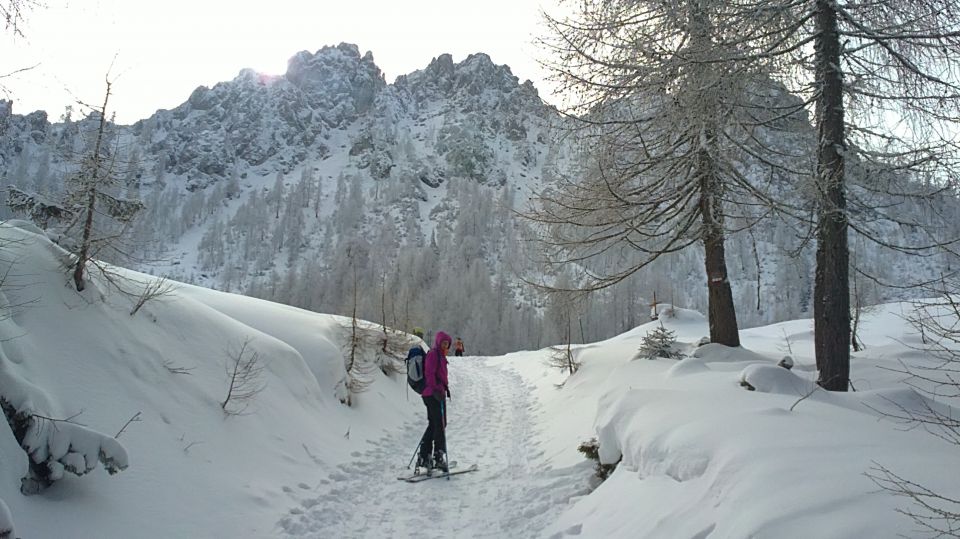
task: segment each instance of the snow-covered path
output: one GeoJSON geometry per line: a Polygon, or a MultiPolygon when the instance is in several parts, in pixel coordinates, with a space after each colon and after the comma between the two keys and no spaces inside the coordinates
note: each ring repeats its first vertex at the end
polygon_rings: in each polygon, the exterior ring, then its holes
{"type": "Polygon", "coordinates": [[[589,466],[581,466],[555,471],[542,464],[543,453],[535,441],[535,404],[529,389],[518,375],[486,364],[482,357],[451,358],[450,371],[452,398],[448,404],[448,452],[461,468],[477,462],[480,471],[411,485],[396,478],[408,472],[406,468],[426,421],[404,425],[371,445],[367,451],[354,454],[356,461],[344,466],[312,490],[304,491],[300,503],[278,522],[278,535],[283,537],[350,538],[373,537],[504,537],[517,538],[538,537],[566,506],[572,496],[585,494],[589,466]]]}

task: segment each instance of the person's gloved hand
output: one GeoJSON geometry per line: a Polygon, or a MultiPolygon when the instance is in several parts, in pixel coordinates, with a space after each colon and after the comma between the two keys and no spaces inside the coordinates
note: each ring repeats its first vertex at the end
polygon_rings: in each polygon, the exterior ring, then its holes
{"type": "Polygon", "coordinates": [[[449,398],[451,397],[451,393],[449,389],[450,388],[446,388],[446,397],[449,398]]]}

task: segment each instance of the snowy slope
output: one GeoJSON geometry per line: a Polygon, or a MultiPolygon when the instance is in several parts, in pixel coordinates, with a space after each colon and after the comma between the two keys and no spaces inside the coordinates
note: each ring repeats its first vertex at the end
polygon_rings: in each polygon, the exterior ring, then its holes
{"type": "MultiPolygon", "coordinates": [[[[285,491],[315,481],[383,431],[383,426],[408,421],[420,410],[406,401],[404,380],[377,376],[372,386],[347,408],[337,400],[334,389],[344,372],[336,319],[249,298],[181,285],[172,295],[149,302],[133,317],[130,300],[99,283],[78,295],[59,268],[60,250],[41,237],[3,224],[1,229],[5,260],[15,260],[11,274],[2,287],[10,304],[26,304],[4,322],[0,371],[28,386],[40,408],[35,412],[55,418],[70,418],[111,436],[138,412],[141,416],[117,438],[130,455],[130,468],[110,478],[101,468],[84,477],[67,476],[39,496],[24,497],[17,491],[28,462],[8,429],[1,429],[0,497],[9,505],[21,537],[227,537],[268,535],[285,504],[285,491]],[[225,352],[248,340],[265,365],[264,388],[244,415],[226,416],[219,405],[226,395],[225,352]],[[189,370],[180,375],[169,369],[189,370]]],[[[7,377],[0,394],[14,390],[7,377]]]]}
{"type": "Polygon", "coordinates": [[[876,486],[865,474],[878,464],[949,498],[960,499],[960,474],[954,465],[960,449],[920,429],[910,429],[886,416],[898,407],[916,412],[927,402],[894,371],[899,362],[933,366],[930,356],[913,348],[921,341],[904,319],[913,305],[890,304],[865,316],[861,333],[867,348],[853,356],[851,379],[860,391],[843,394],[815,391],[811,320],[798,320],[742,332],[743,349],[695,345],[708,332],[703,315],[683,309],[660,309],[660,318],[613,338],[575,348],[581,369],[571,377],[546,365],[548,350],[519,352],[505,356],[455,358],[451,361],[450,452],[455,461],[480,464],[479,472],[413,485],[397,481],[416,445],[423,422],[423,406],[400,379],[374,372],[372,385],[347,407],[338,401],[337,386],[343,376],[342,333],[335,317],[185,285],[130,316],[131,300],[96,281],[79,295],[60,266],[62,252],[41,236],[7,225],[0,226],[3,260],[16,262],[0,288],[11,316],[0,322],[0,395],[30,394],[36,414],[77,421],[112,438],[137,411],[141,413],[117,438],[129,456],[129,468],[111,477],[100,467],[80,478],[69,474],[39,495],[25,497],[17,491],[28,462],[9,429],[0,429],[0,525],[12,519],[19,537],[517,537],[662,538],[685,537],[920,537],[917,525],[896,510],[916,508],[876,486]],[[225,394],[224,350],[247,339],[264,360],[266,386],[243,416],[225,416],[219,405],[225,394]],[[661,322],[675,332],[685,359],[634,359],[644,336],[661,322]],[[578,444],[597,436],[602,460],[621,463],[606,483],[593,479],[593,464],[576,451],[578,444]],[[775,365],[788,352],[797,365],[789,371],[775,365]]]}
{"type": "Polygon", "coordinates": [[[651,322],[618,337],[578,349],[583,368],[556,389],[557,374],[531,361],[519,362],[507,356],[495,363],[517,371],[537,387],[536,394],[544,405],[544,440],[558,451],[553,461],[564,464],[576,461],[570,437],[599,437],[601,459],[610,464],[622,459],[615,473],[594,492],[569,508],[542,536],[577,535],[583,537],[751,537],[918,537],[918,526],[896,509],[918,509],[882,490],[865,475],[879,464],[954,500],[960,496],[960,472],[952,465],[960,449],[919,428],[910,430],[887,414],[898,413],[897,405],[919,413],[925,401],[890,369],[902,370],[899,360],[930,367],[938,362],[909,348],[919,342],[918,335],[902,318],[913,308],[911,304],[890,304],[869,315],[863,332],[867,350],[853,356],[851,378],[862,391],[840,394],[814,390],[813,337],[811,320],[794,321],[742,332],[743,349],[693,345],[709,331],[702,315],[679,309],[675,317],[660,315],[664,326],[676,332],[680,346],[693,354],[681,361],[633,359],[644,335],[661,322],[651,322]],[[790,371],[774,365],[787,353],[788,340],[796,366],[790,371]],[[758,389],[749,392],[739,384],[744,378],[758,389]]]}

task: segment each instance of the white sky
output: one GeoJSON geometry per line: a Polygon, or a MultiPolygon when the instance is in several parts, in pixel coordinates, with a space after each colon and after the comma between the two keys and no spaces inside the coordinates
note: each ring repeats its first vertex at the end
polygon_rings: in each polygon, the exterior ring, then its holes
{"type": "Polygon", "coordinates": [[[301,49],[316,53],[321,47],[345,42],[357,44],[362,52],[371,51],[389,83],[399,75],[423,68],[437,55],[450,52],[456,62],[475,52],[488,53],[496,64],[507,64],[520,80],[532,79],[544,98],[549,95],[531,38],[541,31],[539,9],[556,10],[555,0],[488,0],[484,2],[437,0],[359,0],[306,2],[297,0],[250,1],[167,0],[162,2],[137,0],[48,0],[45,7],[31,10],[22,28],[27,37],[14,39],[8,31],[0,35],[0,76],[39,63],[34,69],[0,80],[12,94],[15,113],[24,114],[39,109],[47,110],[52,121],[60,117],[65,106],[77,100],[98,104],[102,101],[105,76],[109,70],[114,80],[112,106],[122,124],[147,117],[159,108],[172,108],[183,102],[198,85],[210,86],[234,78],[243,67],[271,74],[285,73],[287,60],[301,49]]]}

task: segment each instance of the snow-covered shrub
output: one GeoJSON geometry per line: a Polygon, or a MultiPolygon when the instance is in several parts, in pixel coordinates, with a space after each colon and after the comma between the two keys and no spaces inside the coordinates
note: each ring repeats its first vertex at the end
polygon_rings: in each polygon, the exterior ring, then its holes
{"type": "Polygon", "coordinates": [[[777,364],[777,365],[788,370],[792,369],[794,365],[794,361],[790,355],[785,355],[777,364]]]}
{"type": "Polygon", "coordinates": [[[599,453],[599,442],[596,437],[582,443],[578,447],[578,451],[585,455],[585,457],[596,462],[596,476],[602,481],[609,477],[616,468],[618,463],[608,464],[604,464],[600,462],[599,453]]]}
{"type": "Polygon", "coordinates": [[[811,394],[818,387],[816,383],[783,368],[769,364],[759,363],[752,363],[744,368],[738,376],[739,384],[747,390],[786,395],[793,397],[800,397],[811,394]]]}
{"type": "Polygon", "coordinates": [[[639,350],[634,359],[645,358],[651,359],[662,358],[670,359],[672,358],[679,359],[684,355],[673,348],[677,341],[675,332],[665,328],[661,323],[660,326],[649,332],[644,336],[639,350]]]}

